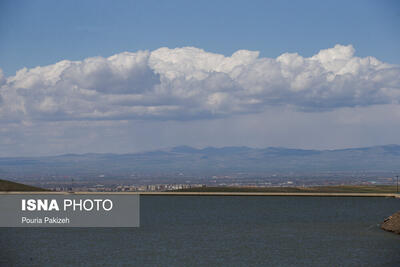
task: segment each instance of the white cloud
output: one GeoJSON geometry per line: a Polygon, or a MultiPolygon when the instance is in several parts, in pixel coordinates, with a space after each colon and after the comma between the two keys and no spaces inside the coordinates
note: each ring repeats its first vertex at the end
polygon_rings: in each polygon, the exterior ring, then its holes
{"type": "Polygon", "coordinates": [[[354,56],[354,47],[337,45],[333,48],[326,49],[309,58],[302,57],[296,53],[285,53],[276,58],[260,58],[258,52],[241,50],[228,57],[218,54],[210,53],[198,48],[188,47],[172,49],[162,48],[152,51],[126,52],[106,58],[100,57],[88,58],[82,61],[72,61],[64,60],[53,65],[19,70],[15,76],[5,78],[0,70],[0,120],[11,122],[39,121],[141,119],[172,120],[186,120],[230,116],[236,114],[260,113],[270,106],[287,105],[303,111],[322,111],[345,107],[350,107],[392,104],[397,105],[400,99],[400,66],[384,63],[372,57],[360,58],[354,56]]]}

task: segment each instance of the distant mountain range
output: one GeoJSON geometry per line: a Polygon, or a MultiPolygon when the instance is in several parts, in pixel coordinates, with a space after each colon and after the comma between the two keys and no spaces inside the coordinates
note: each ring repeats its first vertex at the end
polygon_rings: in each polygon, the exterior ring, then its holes
{"type": "Polygon", "coordinates": [[[0,176],[39,175],[79,175],[105,173],[122,174],[132,173],[149,174],[178,173],[197,174],[217,174],[246,172],[255,173],[320,172],[363,171],[378,171],[387,172],[400,170],[400,145],[386,145],[380,146],[332,150],[316,150],[294,149],[278,147],[271,147],[262,149],[245,147],[224,147],[220,148],[210,147],[199,149],[187,146],[181,146],[168,149],[147,152],[127,154],[68,154],[56,156],[38,157],[6,157],[0,158],[0,176]]]}

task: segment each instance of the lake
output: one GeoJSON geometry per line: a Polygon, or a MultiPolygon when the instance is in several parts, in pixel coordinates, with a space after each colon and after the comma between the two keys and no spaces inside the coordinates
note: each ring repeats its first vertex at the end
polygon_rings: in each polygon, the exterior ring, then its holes
{"type": "Polygon", "coordinates": [[[400,266],[400,236],[380,230],[379,222],[400,209],[400,200],[392,198],[366,197],[303,197],[249,196],[141,196],[141,226],[137,228],[0,228],[0,266],[41,266],[45,265],[102,266],[258,266],[400,266]]]}

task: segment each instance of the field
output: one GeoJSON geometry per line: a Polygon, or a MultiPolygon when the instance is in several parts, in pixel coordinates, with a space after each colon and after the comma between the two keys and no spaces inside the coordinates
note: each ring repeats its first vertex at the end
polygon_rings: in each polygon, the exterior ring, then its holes
{"type": "Polygon", "coordinates": [[[325,186],[303,187],[202,187],[176,190],[173,192],[264,192],[279,193],[283,192],[288,193],[396,193],[396,186],[386,185],[370,185],[366,186],[362,185],[345,185],[341,186],[325,186]]]}

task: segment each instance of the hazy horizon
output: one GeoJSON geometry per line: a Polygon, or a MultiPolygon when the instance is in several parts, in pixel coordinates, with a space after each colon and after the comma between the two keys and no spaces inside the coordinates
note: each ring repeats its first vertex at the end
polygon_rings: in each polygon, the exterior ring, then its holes
{"type": "Polygon", "coordinates": [[[400,144],[382,144],[384,145],[364,146],[351,147],[329,148],[319,148],[321,149],[313,148],[292,147],[278,146],[257,147],[253,146],[242,146],[238,145],[234,146],[199,146],[181,145],[166,147],[161,147],[152,149],[119,153],[109,152],[105,151],[101,152],[94,152],[90,151],[79,153],[68,153],[54,154],[32,155],[27,155],[5,156],[0,156],[0,158],[13,158],[36,157],[54,157],[68,155],[76,155],[99,154],[112,154],[116,155],[133,154],[148,153],[160,151],[164,151],[168,152],[177,149],[194,149],[200,151],[211,149],[216,149],[239,148],[247,148],[256,150],[273,149],[293,150],[316,151],[330,151],[351,150],[364,149],[368,148],[395,147],[399,147],[400,149],[400,144]]]}

